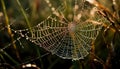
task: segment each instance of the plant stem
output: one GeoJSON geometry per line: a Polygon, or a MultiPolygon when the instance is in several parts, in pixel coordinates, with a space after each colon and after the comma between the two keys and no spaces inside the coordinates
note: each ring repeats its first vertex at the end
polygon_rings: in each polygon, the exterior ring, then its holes
{"type": "Polygon", "coordinates": [[[20,64],[16,61],[8,54],[4,51],[2,52],[14,63],[18,65],[20,64]]]}
{"type": "Polygon", "coordinates": [[[12,32],[10,27],[9,20],[6,9],[5,5],[4,0],[1,0],[1,2],[4,14],[5,18],[5,22],[6,20],[5,24],[7,28],[7,30],[11,40],[11,42],[16,52],[17,59],[18,57],[19,59],[19,54],[17,50],[16,43],[15,45],[14,40],[12,32]]]}
{"type": "Polygon", "coordinates": [[[36,48],[38,57],[39,57],[39,60],[41,64],[41,69],[44,69],[43,63],[41,57],[40,51],[38,47],[39,46],[34,47],[36,48]]]}
{"type": "Polygon", "coordinates": [[[29,29],[31,34],[32,34],[32,30],[30,24],[30,23],[26,14],[19,0],[16,0],[18,5],[19,5],[21,11],[25,19],[29,29]]]}

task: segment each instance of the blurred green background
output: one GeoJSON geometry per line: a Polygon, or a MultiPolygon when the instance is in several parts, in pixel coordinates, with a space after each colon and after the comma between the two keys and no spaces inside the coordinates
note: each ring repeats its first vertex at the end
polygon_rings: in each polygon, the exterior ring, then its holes
{"type": "MultiPolygon", "coordinates": [[[[95,42],[95,53],[91,58],[91,54],[86,57],[83,59],[78,61],[74,61],[66,59],[62,59],[55,55],[53,55],[42,48],[29,41],[24,38],[18,39],[19,40],[15,42],[16,48],[12,45],[11,41],[11,37],[8,32],[6,26],[6,19],[4,15],[1,14],[4,14],[2,7],[2,0],[1,0],[0,5],[0,49],[0,69],[22,69],[22,66],[30,63],[31,64],[36,64],[38,68],[43,69],[119,69],[120,61],[120,34],[119,34],[120,32],[116,31],[115,32],[110,29],[109,29],[105,32],[104,33],[105,28],[103,28],[100,32],[100,33],[95,42]],[[109,57],[110,52],[111,54],[111,49],[110,51],[108,45],[110,45],[114,51],[109,57]],[[108,66],[106,65],[108,59],[110,61],[108,66]],[[105,68],[104,66],[105,65],[109,68],[105,68]],[[111,44],[112,41],[112,46],[111,44]],[[110,56],[110,60],[109,58],[110,56]],[[2,50],[3,49],[5,50],[2,50]]],[[[48,4],[43,0],[20,0],[20,5],[21,3],[23,10],[24,8],[25,13],[28,18],[31,27],[32,27],[36,25],[48,17],[52,12],[48,6],[48,4]]],[[[18,3],[17,4],[17,0],[3,0],[5,4],[6,10],[8,16],[9,22],[10,27],[11,25],[11,29],[18,30],[24,29],[28,28],[25,17],[24,16],[18,3]]],[[[108,0],[103,1],[97,0],[107,8],[113,12],[112,9],[112,2],[108,0]]],[[[50,0],[53,6],[56,8],[60,5],[64,3],[64,0],[50,0]]],[[[22,37],[13,33],[15,32],[12,32],[14,36],[14,40],[17,40],[18,37],[22,37]]],[[[119,0],[117,3],[118,7],[120,5],[119,0]]],[[[70,14],[69,8],[68,11],[70,14]]],[[[71,0],[67,0],[65,1],[69,1],[71,0]]],[[[33,69],[35,68],[31,68],[29,69],[33,69]]],[[[119,7],[116,8],[119,9],[119,7]]],[[[119,12],[120,14],[120,11],[118,11],[119,12]]],[[[67,12],[66,15],[68,14],[67,12]]],[[[111,25],[110,27],[112,27],[111,25]]]]}

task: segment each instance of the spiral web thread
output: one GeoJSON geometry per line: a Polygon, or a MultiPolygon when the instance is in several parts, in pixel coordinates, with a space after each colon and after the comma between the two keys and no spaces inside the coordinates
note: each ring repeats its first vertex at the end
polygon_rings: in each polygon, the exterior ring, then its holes
{"type": "MultiPolygon", "coordinates": [[[[77,60],[82,59],[89,54],[89,53],[92,43],[96,38],[98,33],[101,28],[101,22],[105,19],[97,19],[100,17],[97,15],[98,18],[95,17],[97,16],[89,17],[86,10],[84,11],[80,11],[78,14],[74,11],[78,10],[72,11],[75,13],[72,21],[67,20],[67,19],[62,11],[64,11],[64,9],[63,7],[61,12],[61,7],[57,10],[55,10],[55,9],[49,1],[47,0],[47,2],[53,13],[51,16],[50,16],[45,20],[40,23],[36,26],[32,28],[32,34],[31,36],[27,34],[26,33],[26,38],[33,42],[41,47],[42,47],[53,54],[55,54],[60,57],[64,59],[68,59],[77,60]],[[85,15],[80,13],[83,13],[86,12],[85,15]],[[82,20],[83,19],[85,20],[82,20]]],[[[76,4],[75,4],[75,6],[80,6],[76,4]]],[[[76,1],[75,1],[76,3],[78,2],[76,1]]],[[[75,9],[74,6],[73,9],[75,9]]]]}
{"type": "MultiPolygon", "coordinates": [[[[20,40],[23,36],[24,37],[28,40],[45,49],[53,54],[55,54],[60,57],[64,59],[70,59],[75,60],[84,59],[84,57],[88,55],[91,48],[92,42],[94,42],[94,41],[99,33],[100,30],[102,26],[103,25],[101,24],[106,22],[106,20],[98,14],[96,10],[93,10],[96,8],[91,8],[91,10],[86,9],[85,10],[83,6],[81,10],[80,11],[81,5],[82,4],[76,4],[79,3],[77,0],[74,1],[75,4],[74,5],[72,8],[73,12],[73,16],[71,20],[68,20],[64,13],[64,12],[66,8],[62,6],[61,6],[57,9],[55,9],[52,5],[49,0],[46,0],[46,1],[48,5],[51,9],[53,13],[52,15],[51,15],[46,19],[38,24],[37,26],[33,27],[32,28],[32,34],[29,33],[29,29],[21,30],[14,30],[12,29],[14,33],[16,33],[20,35],[14,42],[19,41],[20,45],[22,45],[22,44],[20,40]]],[[[4,49],[8,47],[9,45],[4,48],[4,49]]]]}

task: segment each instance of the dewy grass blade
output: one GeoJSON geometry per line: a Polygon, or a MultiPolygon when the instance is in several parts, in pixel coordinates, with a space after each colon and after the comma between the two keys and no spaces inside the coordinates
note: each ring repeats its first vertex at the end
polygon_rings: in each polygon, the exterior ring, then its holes
{"type": "Polygon", "coordinates": [[[20,59],[19,56],[19,54],[17,50],[16,43],[15,45],[14,40],[12,32],[10,27],[9,20],[6,9],[5,5],[4,0],[1,0],[1,2],[4,14],[5,18],[5,22],[6,20],[5,24],[7,28],[7,30],[11,40],[11,42],[16,52],[16,55],[18,59],[20,59]]]}
{"type": "Polygon", "coordinates": [[[29,29],[31,34],[32,34],[31,26],[27,16],[26,13],[23,8],[19,0],[16,0],[17,4],[18,4],[23,15],[25,19],[29,29]]]}

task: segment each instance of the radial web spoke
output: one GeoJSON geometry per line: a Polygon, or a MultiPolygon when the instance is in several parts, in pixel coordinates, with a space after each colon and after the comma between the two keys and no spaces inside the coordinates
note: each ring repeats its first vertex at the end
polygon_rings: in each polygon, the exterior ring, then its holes
{"type": "Polygon", "coordinates": [[[57,55],[65,59],[71,59],[72,57],[71,58],[72,54],[72,49],[73,43],[71,38],[67,32],[65,37],[64,35],[64,39],[62,39],[60,46],[57,52],[56,53],[57,55]]]}
{"type": "MultiPolygon", "coordinates": [[[[58,7],[57,9],[51,4],[49,0],[45,0],[48,5],[50,8],[52,12],[52,14],[45,19],[45,20],[41,22],[36,26],[32,27],[32,34],[30,35],[27,34],[25,35],[24,36],[37,45],[38,45],[48,51],[64,59],[69,59],[76,60],[83,59],[89,54],[91,47],[92,43],[96,38],[99,33],[99,32],[101,29],[103,24],[101,23],[106,22],[108,22],[97,13],[95,12],[93,12],[94,14],[95,15],[91,14],[91,10],[92,12],[93,10],[92,5],[90,8],[89,5],[83,4],[85,3],[84,0],[82,0],[82,2],[78,0],[65,0],[65,5],[63,2],[62,6],[58,7]],[[70,3],[67,3],[68,2],[70,3]]],[[[21,35],[23,35],[22,33],[21,35]]]]}

